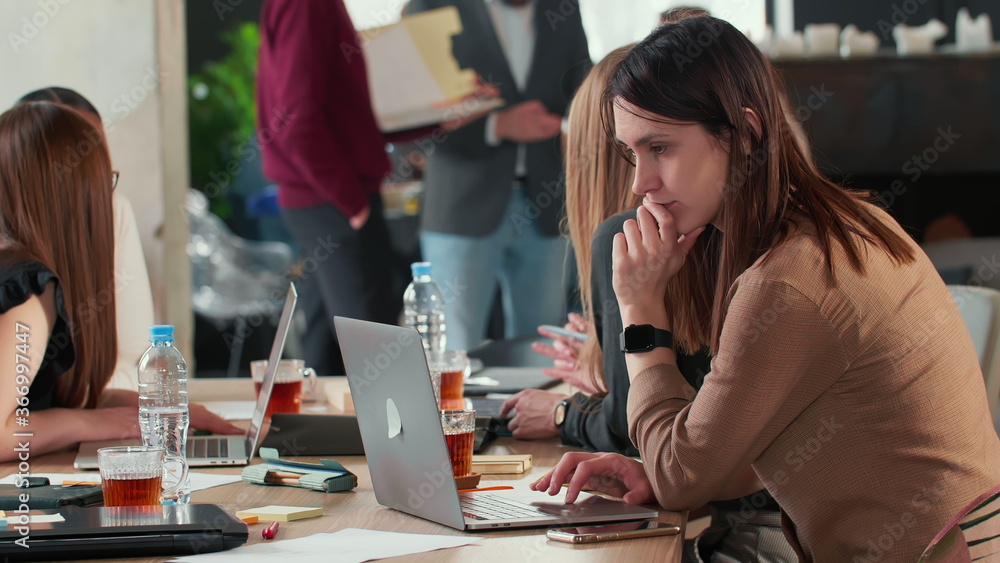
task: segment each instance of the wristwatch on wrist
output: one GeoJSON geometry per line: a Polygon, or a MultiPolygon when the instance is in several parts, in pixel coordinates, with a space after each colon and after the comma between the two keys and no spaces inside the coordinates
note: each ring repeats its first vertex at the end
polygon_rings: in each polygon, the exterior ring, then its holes
{"type": "Polygon", "coordinates": [[[620,336],[621,350],[626,353],[640,353],[650,351],[657,347],[673,348],[673,334],[666,330],[656,328],[652,325],[647,324],[643,325],[636,325],[632,324],[625,328],[620,336]]]}
{"type": "Polygon", "coordinates": [[[565,421],[566,413],[571,399],[565,399],[559,403],[556,407],[554,411],[553,417],[553,421],[556,427],[560,428],[565,421]]]}

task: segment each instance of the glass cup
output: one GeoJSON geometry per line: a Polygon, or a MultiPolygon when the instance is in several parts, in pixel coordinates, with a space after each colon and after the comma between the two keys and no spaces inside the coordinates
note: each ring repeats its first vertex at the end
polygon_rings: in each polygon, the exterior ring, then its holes
{"type": "Polygon", "coordinates": [[[447,351],[429,358],[429,366],[431,373],[432,381],[437,378],[440,382],[440,397],[439,404],[441,409],[461,409],[465,407],[464,396],[464,383],[470,372],[470,365],[468,357],[464,351],[447,351]]]}
{"type": "Polygon", "coordinates": [[[471,474],[472,458],[474,445],[475,425],[475,410],[441,410],[441,416],[442,426],[448,448],[455,478],[471,474]]]}
{"type": "MultiPolygon", "coordinates": [[[[312,394],[317,384],[317,376],[315,370],[311,368],[306,368],[304,360],[290,359],[284,359],[279,362],[274,384],[264,418],[270,420],[272,413],[300,413],[302,400],[312,394]],[[306,377],[310,381],[303,389],[306,377]]],[[[255,390],[255,395],[259,396],[268,362],[267,360],[258,360],[251,362],[251,373],[255,390]]]]}
{"type": "Polygon", "coordinates": [[[98,453],[99,472],[101,476],[105,507],[160,505],[163,497],[174,495],[185,483],[188,471],[187,462],[182,458],[166,454],[163,448],[148,446],[121,446],[121,447],[99,448],[98,453]],[[176,463],[181,474],[173,486],[164,489],[163,476],[165,471],[172,471],[165,466],[169,463],[176,463]]]}

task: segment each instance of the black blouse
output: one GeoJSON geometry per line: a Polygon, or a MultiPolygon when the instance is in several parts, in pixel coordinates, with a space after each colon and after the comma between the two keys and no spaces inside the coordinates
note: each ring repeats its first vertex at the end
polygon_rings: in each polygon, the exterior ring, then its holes
{"type": "MultiPolygon", "coordinates": [[[[31,326],[19,327],[18,333],[27,335],[25,342],[30,347],[45,345],[46,349],[42,362],[29,389],[29,401],[28,408],[32,411],[42,410],[53,406],[54,390],[57,378],[71,368],[75,360],[75,351],[71,335],[69,317],[65,308],[65,298],[58,277],[43,264],[0,252],[0,315],[28,301],[32,295],[42,296],[49,281],[55,281],[55,299],[57,318],[50,335],[34,333],[31,326]]],[[[13,360],[15,350],[10,350],[10,354],[13,360]]],[[[19,322],[17,318],[11,322],[19,322]]]]}

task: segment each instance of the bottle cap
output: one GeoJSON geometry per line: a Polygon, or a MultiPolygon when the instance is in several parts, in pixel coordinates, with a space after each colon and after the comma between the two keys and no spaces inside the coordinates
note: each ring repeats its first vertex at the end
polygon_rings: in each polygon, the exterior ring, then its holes
{"type": "Polygon", "coordinates": [[[149,327],[150,341],[154,343],[159,342],[164,342],[173,341],[174,327],[173,325],[154,325],[149,327]]]}
{"type": "Polygon", "coordinates": [[[413,277],[431,276],[431,262],[416,262],[411,264],[411,270],[413,277]]]}

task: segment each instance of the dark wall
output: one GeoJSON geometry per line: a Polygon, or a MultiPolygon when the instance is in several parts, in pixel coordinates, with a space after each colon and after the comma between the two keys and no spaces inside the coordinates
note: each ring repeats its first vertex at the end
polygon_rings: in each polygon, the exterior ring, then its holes
{"type": "Polygon", "coordinates": [[[231,29],[239,23],[246,21],[258,21],[264,0],[186,0],[188,72],[193,73],[199,72],[204,62],[218,59],[226,55],[226,48],[219,40],[220,31],[231,29]]]}
{"type": "MultiPolygon", "coordinates": [[[[861,31],[874,31],[881,37],[884,46],[895,46],[889,29],[897,22],[912,26],[923,25],[932,18],[937,18],[948,26],[949,32],[941,43],[951,43],[955,42],[954,29],[958,9],[966,6],[973,17],[984,12],[989,14],[996,31],[1000,22],[1000,3],[996,0],[891,0],[887,1],[857,0],[841,0],[834,2],[818,2],[814,0],[795,0],[795,28],[801,32],[808,23],[837,23],[844,26],[853,22],[861,31]]],[[[767,1],[767,22],[773,26],[773,4],[767,1]]]]}

